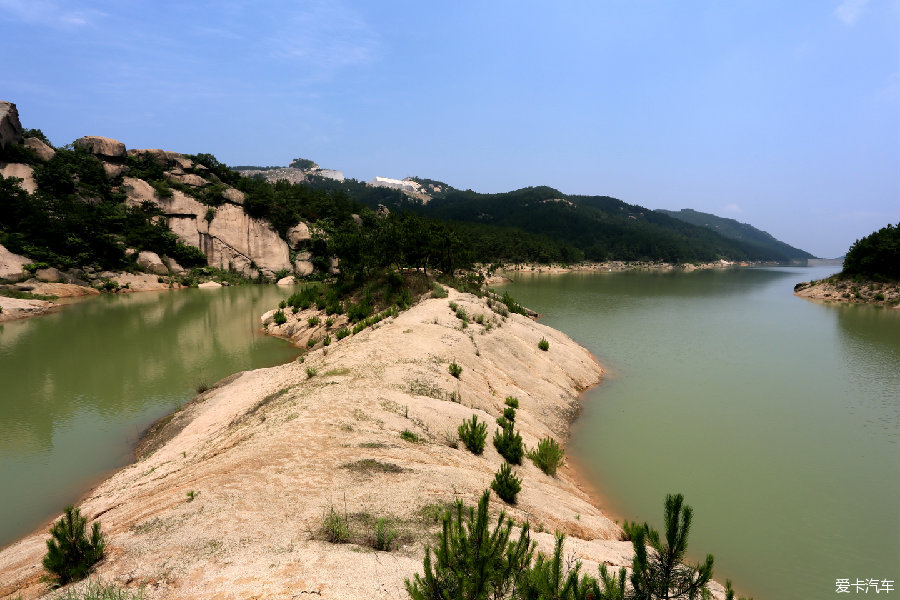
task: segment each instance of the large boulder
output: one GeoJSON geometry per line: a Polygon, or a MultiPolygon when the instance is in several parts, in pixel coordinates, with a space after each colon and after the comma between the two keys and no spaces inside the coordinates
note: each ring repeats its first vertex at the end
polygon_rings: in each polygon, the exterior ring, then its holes
{"type": "Polygon", "coordinates": [[[169,180],[194,187],[203,187],[208,186],[210,182],[197,175],[191,174],[178,174],[170,173],[168,176],[169,180]]]}
{"type": "Polygon", "coordinates": [[[19,281],[25,278],[24,266],[33,263],[34,261],[24,256],[18,255],[9,251],[2,245],[0,245],[0,279],[14,281],[19,281]]]}
{"type": "Polygon", "coordinates": [[[138,254],[137,265],[156,275],[164,275],[168,274],[168,267],[163,263],[158,254],[148,251],[142,251],[138,254]]]}
{"type": "Polygon", "coordinates": [[[20,187],[29,193],[34,193],[37,189],[37,185],[34,179],[32,167],[26,164],[20,163],[0,163],[0,175],[7,178],[13,177],[21,179],[20,187]]]}
{"type": "Polygon", "coordinates": [[[97,136],[84,136],[75,141],[74,145],[102,158],[123,159],[126,157],[126,149],[123,143],[113,139],[97,136]]]}
{"type": "Polygon", "coordinates": [[[29,137],[24,140],[24,146],[34,151],[37,156],[43,161],[49,161],[56,155],[56,151],[40,139],[35,137],[29,137]]]}
{"type": "Polygon", "coordinates": [[[5,148],[7,144],[20,144],[23,140],[23,131],[15,104],[4,101],[0,101],[0,149],[5,148]]]}
{"type": "Polygon", "coordinates": [[[306,260],[302,260],[298,258],[294,263],[294,270],[297,276],[307,276],[313,273],[314,269],[314,265],[310,261],[306,260]]]}
{"type": "Polygon", "coordinates": [[[292,286],[297,284],[295,276],[287,276],[282,278],[277,281],[277,285],[282,286],[292,286]]]}
{"type": "Polygon", "coordinates": [[[296,249],[301,243],[309,241],[311,238],[311,233],[307,224],[303,222],[300,222],[288,230],[286,235],[288,242],[292,248],[296,249]]]}
{"type": "Polygon", "coordinates": [[[35,278],[42,282],[55,283],[61,282],[65,279],[62,273],[57,269],[53,267],[47,267],[49,268],[39,269],[35,272],[35,278]]]}
{"type": "Polygon", "coordinates": [[[243,205],[245,198],[245,194],[239,190],[231,187],[227,187],[222,193],[222,197],[228,202],[239,205],[243,205]]]}

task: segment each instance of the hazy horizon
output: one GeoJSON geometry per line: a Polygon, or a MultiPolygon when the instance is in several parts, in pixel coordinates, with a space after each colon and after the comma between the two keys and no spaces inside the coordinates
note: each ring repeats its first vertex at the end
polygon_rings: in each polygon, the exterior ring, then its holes
{"type": "Polygon", "coordinates": [[[598,5],[496,2],[425,6],[412,2],[248,2],[123,4],[112,0],[0,0],[0,51],[10,59],[0,75],[0,98],[17,104],[23,126],[40,128],[58,146],[87,134],[116,138],[131,148],[161,148],[185,153],[210,152],[227,164],[284,165],[301,156],[355,178],[422,176],[480,192],[499,192],[546,184],[568,194],[604,195],[653,209],[693,209],[748,223],[789,244],[825,258],[841,257],[855,240],[900,219],[900,8],[898,0],[850,0],[823,2],[647,3],[609,2],[598,5]]]}

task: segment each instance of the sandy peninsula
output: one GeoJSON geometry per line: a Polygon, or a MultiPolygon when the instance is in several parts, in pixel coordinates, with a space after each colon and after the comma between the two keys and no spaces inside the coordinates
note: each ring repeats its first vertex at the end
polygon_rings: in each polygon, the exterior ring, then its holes
{"type": "MultiPolygon", "coordinates": [[[[433,542],[441,509],[458,499],[473,506],[504,460],[489,442],[507,395],[520,399],[516,425],[529,448],[548,435],[563,441],[579,408],[579,392],[599,382],[602,370],[590,353],[563,334],[520,315],[499,316],[480,298],[450,290],[449,298],[431,298],[364,331],[308,353],[304,361],[233,375],[200,395],[178,412],[155,425],[138,449],[138,460],[97,486],[79,505],[88,519],[100,519],[109,549],[95,576],[132,589],[143,587],[147,598],[295,598],[307,594],[333,598],[406,598],[403,580],[421,569],[425,545],[433,542]],[[455,442],[457,425],[474,414],[489,423],[489,439],[483,455],[477,457],[455,442]],[[352,543],[333,544],[321,539],[322,516],[332,508],[350,521],[352,543]],[[369,547],[375,518],[387,518],[399,534],[396,550],[384,552],[369,547]],[[484,320],[464,327],[448,306],[452,301],[484,320]],[[447,371],[452,360],[463,368],[458,380],[447,371]],[[404,429],[420,437],[420,443],[400,439],[404,429]],[[542,336],[550,342],[549,352],[537,348],[542,336]]],[[[550,551],[555,529],[568,534],[567,551],[594,574],[598,563],[627,567],[631,560],[631,543],[618,541],[620,528],[603,513],[567,466],[552,478],[527,461],[517,470],[524,483],[516,506],[507,506],[494,495],[490,507],[495,514],[504,507],[518,523],[531,522],[539,549],[550,551]]],[[[50,593],[40,577],[47,532],[39,531],[0,551],[0,597],[31,599],[50,593]]]]}

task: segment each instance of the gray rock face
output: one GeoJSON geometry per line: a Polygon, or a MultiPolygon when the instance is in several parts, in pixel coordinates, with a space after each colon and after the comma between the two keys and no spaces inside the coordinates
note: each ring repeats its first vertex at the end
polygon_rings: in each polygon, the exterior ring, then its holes
{"type": "Polygon", "coordinates": [[[15,143],[16,144],[22,143],[23,139],[23,131],[15,104],[4,101],[0,101],[0,148],[5,148],[7,144],[15,143]]]}
{"type": "Polygon", "coordinates": [[[41,139],[33,137],[29,137],[24,140],[24,146],[33,150],[42,161],[48,161],[56,155],[56,151],[41,140],[41,139]]]}
{"type": "Polygon", "coordinates": [[[24,265],[33,263],[34,261],[24,256],[18,255],[11,252],[2,245],[0,245],[0,279],[12,281],[20,281],[25,278],[24,265]]]}
{"type": "Polygon", "coordinates": [[[139,205],[144,201],[151,201],[162,209],[169,227],[183,243],[196,247],[205,253],[209,265],[227,270],[232,269],[248,277],[256,276],[258,269],[271,279],[277,271],[291,268],[288,246],[266,222],[249,217],[239,205],[227,204],[219,206],[211,222],[206,220],[207,206],[175,189],[171,198],[159,198],[152,187],[143,180],[126,177],[123,182],[127,193],[127,204],[139,205]]]}
{"type": "Polygon", "coordinates": [[[126,156],[126,149],[123,143],[113,139],[97,136],[85,136],[75,141],[74,145],[100,157],[116,159],[124,159],[126,156]]]}

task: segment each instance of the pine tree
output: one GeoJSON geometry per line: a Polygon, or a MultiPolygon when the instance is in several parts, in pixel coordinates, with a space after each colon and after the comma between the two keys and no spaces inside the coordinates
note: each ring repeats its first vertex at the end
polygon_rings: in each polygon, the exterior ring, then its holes
{"type": "Polygon", "coordinates": [[[90,540],[86,534],[87,519],[82,516],[79,509],[67,506],[63,517],[52,526],[50,531],[51,537],[46,543],[48,550],[41,564],[56,578],[58,586],[87,577],[93,565],[103,557],[105,548],[105,541],[101,532],[99,522],[94,521],[90,540]]]}
{"type": "Polygon", "coordinates": [[[486,600],[506,597],[511,592],[516,579],[530,564],[533,551],[528,524],[523,525],[518,540],[510,541],[512,523],[502,511],[493,532],[489,531],[488,505],[490,493],[486,490],[479,501],[477,512],[471,508],[465,513],[462,502],[457,501],[455,515],[449,511],[444,514],[439,543],[435,550],[433,563],[431,547],[427,548],[424,563],[424,576],[415,575],[413,581],[405,580],[407,590],[412,600],[486,600]]]}
{"type": "Polygon", "coordinates": [[[706,586],[711,579],[713,570],[713,555],[707,555],[704,563],[692,566],[682,564],[686,549],[693,511],[689,506],[683,504],[683,495],[670,495],[665,500],[665,543],[660,542],[658,533],[645,523],[643,527],[636,528],[632,541],[635,553],[631,579],[634,600],[685,599],[707,598],[710,594],[706,586]],[[651,548],[650,554],[647,548],[648,542],[651,548]]]}

